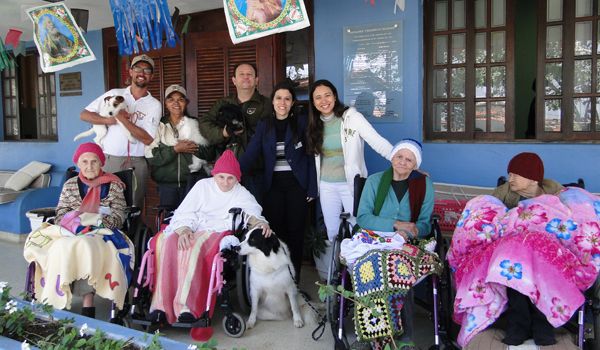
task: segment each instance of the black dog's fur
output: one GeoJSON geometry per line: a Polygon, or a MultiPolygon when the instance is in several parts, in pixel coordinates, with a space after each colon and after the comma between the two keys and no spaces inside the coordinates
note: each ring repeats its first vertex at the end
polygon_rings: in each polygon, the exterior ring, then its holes
{"type": "Polygon", "coordinates": [[[217,124],[222,128],[226,128],[228,134],[233,135],[237,131],[244,130],[244,120],[242,111],[239,105],[232,104],[225,104],[220,107],[216,120],[217,124]]]}
{"type": "Polygon", "coordinates": [[[266,237],[263,235],[261,230],[251,230],[248,239],[248,244],[262,251],[264,255],[268,257],[272,253],[277,254],[281,246],[280,242],[274,233],[270,236],[266,237]]]}

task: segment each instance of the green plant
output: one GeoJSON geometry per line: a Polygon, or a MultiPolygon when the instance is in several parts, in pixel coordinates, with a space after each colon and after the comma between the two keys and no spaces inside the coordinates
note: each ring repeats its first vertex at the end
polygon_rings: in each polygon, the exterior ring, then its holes
{"type": "Polygon", "coordinates": [[[324,229],[324,225],[307,225],[306,233],[305,234],[304,255],[309,257],[313,257],[313,256],[317,258],[326,251],[327,231],[324,229]]]}
{"type": "MultiPolygon", "coordinates": [[[[5,282],[0,282],[0,335],[22,342],[22,349],[28,349],[32,346],[50,350],[91,349],[122,349],[127,350],[140,349],[130,340],[117,340],[106,337],[104,331],[98,330],[90,334],[89,327],[85,324],[78,328],[73,325],[74,319],[65,319],[57,320],[52,317],[53,309],[50,305],[36,303],[32,301],[29,305],[21,308],[17,307],[17,301],[11,298],[10,293],[11,287],[5,282]],[[38,317],[35,312],[47,314],[47,319],[38,317]]],[[[161,350],[160,344],[157,339],[153,343],[159,345],[152,348],[161,350]]]]}
{"type": "MultiPolygon", "coordinates": [[[[337,294],[355,303],[372,310],[372,315],[377,316],[381,315],[380,309],[370,301],[366,298],[357,297],[352,291],[347,290],[341,285],[335,285],[323,284],[319,282],[315,282],[319,287],[318,294],[321,301],[325,302],[328,297],[331,297],[337,294]]],[[[398,348],[393,337],[390,337],[391,343],[385,344],[384,350],[398,349],[398,348]]]]}

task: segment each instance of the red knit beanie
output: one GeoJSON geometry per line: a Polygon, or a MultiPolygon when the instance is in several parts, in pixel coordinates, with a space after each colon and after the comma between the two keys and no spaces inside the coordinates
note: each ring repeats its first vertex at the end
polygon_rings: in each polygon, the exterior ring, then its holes
{"type": "Polygon", "coordinates": [[[73,156],[73,161],[76,165],[77,164],[79,157],[84,153],[90,152],[96,154],[98,157],[100,161],[102,166],[104,166],[105,162],[105,156],[101,147],[95,143],[89,142],[81,144],[80,144],[78,148],[76,150],[73,156]]]}
{"type": "Polygon", "coordinates": [[[216,162],[212,171],[211,170],[211,175],[215,175],[221,173],[226,173],[232,175],[236,177],[238,181],[241,181],[241,172],[239,163],[236,158],[233,152],[228,149],[222,153],[222,154],[216,162]]]}
{"type": "Polygon", "coordinates": [[[512,158],[508,165],[507,171],[510,173],[516,174],[531,180],[536,181],[540,184],[542,183],[544,176],[544,168],[543,163],[541,159],[537,154],[528,152],[524,152],[519,154],[512,158]]]}

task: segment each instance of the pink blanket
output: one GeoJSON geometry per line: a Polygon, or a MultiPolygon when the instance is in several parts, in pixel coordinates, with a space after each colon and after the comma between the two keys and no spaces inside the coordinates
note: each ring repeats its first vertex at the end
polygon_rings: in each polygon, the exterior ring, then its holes
{"type": "Polygon", "coordinates": [[[545,195],[520,202],[519,206],[509,210],[497,199],[491,196],[479,196],[468,202],[456,227],[447,259],[454,273],[457,293],[454,303],[454,320],[462,326],[458,338],[459,345],[465,346],[476,334],[489,326],[504,312],[507,302],[506,287],[510,287],[529,297],[539,310],[544,313],[551,324],[556,327],[563,325],[584,302],[583,292],[593,284],[600,268],[600,198],[578,188],[567,188],[558,195],[545,195]]]}

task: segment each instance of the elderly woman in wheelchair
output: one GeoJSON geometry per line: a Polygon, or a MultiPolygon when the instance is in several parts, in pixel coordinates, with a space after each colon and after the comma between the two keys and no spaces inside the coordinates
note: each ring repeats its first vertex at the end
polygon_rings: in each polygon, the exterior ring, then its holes
{"type": "MultiPolygon", "coordinates": [[[[239,183],[241,176],[240,166],[231,150],[226,150],[217,161],[212,171],[213,177],[199,180],[186,196],[175,212],[168,227],[157,237],[156,250],[158,264],[156,284],[148,317],[149,321],[163,323],[195,323],[203,312],[208,294],[212,258],[219,252],[219,243],[222,238],[232,233],[229,224],[229,210],[234,207],[242,209],[246,223],[249,228],[262,227],[264,236],[272,234],[268,224],[261,215],[262,209],[253,196],[239,183]]],[[[208,340],[213,332],[211,327],[192,328],[192,337],[197,340],[208,340]]],[[[213,306],[215,301],[214,296],[212,300],[213,306]]],[[[210,313],[215,309],[211,306],[210,313]]]]}
{"type": "Polygon", "coordinates": [[[73,294],[83,296],[83,304],[82,315],[95,318],[94,293],[114,301],[118,307],[122,309],[134,263],[134,253],[133,244],[119,229],[124,222],[126,202],[123,193],[125,185],[117,176],[102,171],[105,159],[102,149],[94,143],[85,143],[80,145],[74,153],[73,160],[80,170],[78,175],[67,180],[63,187],[57,207],[53,225],[45,223],[37,230],[29,234],[25,243],[24,256],[29,263],[36,262],[34,283],[37,299],[46,302],[59,309],[70,308],[73,294]]]}
{"type": "Polygon", "coordinates": [[[544,179],[544,168],[541,159],[535,153],[522,153],[515,156],[508,164],[509,181],[495,190],[492,196],[479,196],[468,202],[454,232],[448,260],[454,273],[457,291],[454,306],[454,320],[462,326],[457,342],[466,347],[474,337],[493,323],[506,311],[506,335],[502,341],[508,345],[519,345],[532,336],[537,345],[555,345],[554,328],[566,323],[585,300],[583,292],[595,282],[600,266],[600,199],[582,189],[574,187],[563,187],[552,180],[544,179]]]}
{"type": "Polygon", "coordinates": [[[428,176],[418,171],[422,158],[421,144],[411,139],[404,139],[394,146],[391,155],[392,166],[388,170],[369,176],[361,193],[357,217],[357,222],[360,228],[351,239],[345,239],[341,245],[341,255],[347,264],[352,265],[352,281],[355,295],[369,298],[390,314],[384,317],[373,317],[367,309],[358,305],[355,311],[356,329],[359,340],[381,341],[382,336],[393,337],[400,336],[400,343],[395,344],[401,349],[415,349],[416,345],[412,342],[413,330],[413,297],[412,286],[427,275],[441,271],[441,264],[437,255],[431,253],[436,245],[432,239],[428,244],[423,240],[430,232],[434,198],[434,191],[432,183],[428,176]],[[384,305],[379,305],[377,300],[385,300],[384,305]]]}

